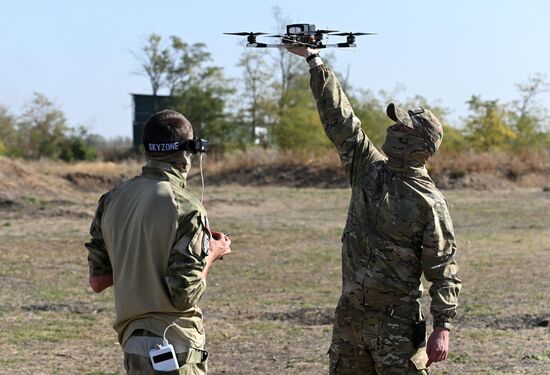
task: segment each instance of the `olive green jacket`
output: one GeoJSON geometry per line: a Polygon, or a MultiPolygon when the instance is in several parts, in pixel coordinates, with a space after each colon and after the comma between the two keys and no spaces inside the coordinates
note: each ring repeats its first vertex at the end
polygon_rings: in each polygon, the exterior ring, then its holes
{"type": "Polygon", "coordinates": [[[143,169],[142,175],[133,178],[108,192],[101,197],[90,229],[91,241],[85,244],[88,250],[89,273],[92,277],[113,273],[116,316],[113,326],[122,345],[135,329],[145,329],[160,336],[169,324],[176,323],[167,333],[167,338],[201,349],[205,341],[201,313],[198,303],[206,288],[206,280],[201,276],[209,246],[210,234],[205,210],[200,201],[185,188],[186,175],[164,162],[151,161],[143,169]]]}

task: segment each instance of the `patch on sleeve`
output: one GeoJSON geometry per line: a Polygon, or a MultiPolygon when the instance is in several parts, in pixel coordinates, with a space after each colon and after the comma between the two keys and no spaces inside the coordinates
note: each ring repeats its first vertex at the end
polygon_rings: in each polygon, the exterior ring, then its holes
{"type": "Polygon", "coordinates": [[[207,218],[205,216],[203,219],[203,230],[202,251],[206,256],[208,256],[210,249],[210,245],[211,235],[209,223],[207,218]]]}

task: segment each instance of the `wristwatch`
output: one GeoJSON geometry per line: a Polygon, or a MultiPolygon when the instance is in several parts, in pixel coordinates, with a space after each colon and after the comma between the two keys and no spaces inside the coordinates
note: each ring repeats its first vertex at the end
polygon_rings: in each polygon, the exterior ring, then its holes
{"type": "Polygon", "coordinates": [[[319,57],[321,56],[317,53],[315,53],[306,57],[306,62],[308,62],[308,63],[312,60],[317,57],[319,57]]]}

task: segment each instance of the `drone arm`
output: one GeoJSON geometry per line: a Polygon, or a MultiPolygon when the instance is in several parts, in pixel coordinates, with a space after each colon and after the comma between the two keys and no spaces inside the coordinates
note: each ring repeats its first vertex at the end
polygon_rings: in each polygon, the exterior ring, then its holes
{"type": "Polygon", "coordinates": [[[356,44],[354,43],[337,43],[335,44],[327,44],[322,46],[324,47],[315,47],[318,48],[328,48],[326,47],[335,48],[349,48],[356,47],[356,44]]]}
{"type": "Polygon", "coordinates": [[[291,47],[287,44],[275,44],[257,43],[248,43],[247,42],[246,47],[255,48],[288,48],[291,47]]]}
{"type": "Polygon", "coordinates": [[[266,48],[270,45],[263,43],[259,43],[255,42],[257,43],[248,43],[247,42],[246,47],[259,48],[266,48]]]}
{"type": "Polygon", "coordinates": [[[323,46],[316,46],[304,44],[296,43],[292,44],[288,43],[268,44],[264,43],[259,43],[255,42],[257,43],[248,43],[247,42],[246,47],[255,48],[284,48],[289,49],[298,48],[309,47],[317,49],[320,48],[326,48],[323,46]]]}

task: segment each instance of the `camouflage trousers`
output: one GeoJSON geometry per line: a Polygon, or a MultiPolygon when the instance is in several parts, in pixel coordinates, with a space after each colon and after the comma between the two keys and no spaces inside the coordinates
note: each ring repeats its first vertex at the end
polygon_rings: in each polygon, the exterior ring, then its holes
{"type": "Polygon", "coordinates": [[[381,375],[428,374],[426,367],[427,358],[425,347],[415,349],[413,343],[413,326],[418,316],[418,307],[401,305],[386,309],[359,309],[341,299],[336,309],[332,341],[329,351],[331,375],[365,375],[376,374],[381,375]]]}
{"type": "Polygon", "coordinates": [[[153,370],[150,358],[136,354],[124,353],[124,365],[128,375],[157,375],[161,374],[172,375],[203,375],[207,374],[207,362],[199,363],[187,364],[178,370],[169,372],[158,372],[153,370]]]}

